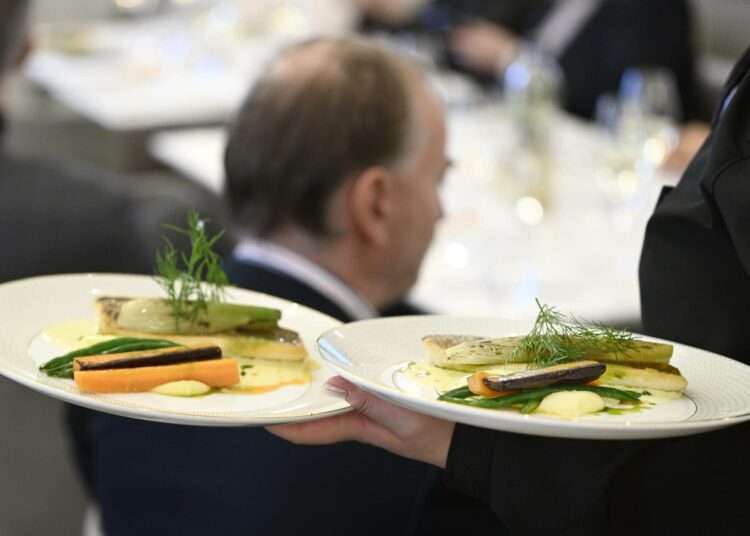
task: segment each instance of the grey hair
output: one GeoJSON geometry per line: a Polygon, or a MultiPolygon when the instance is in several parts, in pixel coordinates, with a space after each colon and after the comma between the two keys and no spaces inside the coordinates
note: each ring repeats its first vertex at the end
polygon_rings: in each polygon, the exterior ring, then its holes
{"type": "Polygon", "coordinates": [[[0,75],[9,70],[11,66],[15,63],[22,49],[27,33],[28,20],[30,0],[0,0],[0,75]]]}

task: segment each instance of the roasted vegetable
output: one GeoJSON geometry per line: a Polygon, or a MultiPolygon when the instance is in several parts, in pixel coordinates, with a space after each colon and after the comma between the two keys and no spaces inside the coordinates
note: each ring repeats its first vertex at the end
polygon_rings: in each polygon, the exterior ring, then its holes
{"type": "Polygon", "coordinates": [[[507,356],[523,337],[507,337],[503,339],[495,339],[499,344],[491,348],[486,347],[483,343],[492,339],[469,335],[429,335],[422,338],[427,354],[427,358],[432,364],[446,368],[452,368],[456,365],[485,365],[505,363],[507,356]],[[456,352],[455,348],[476,348],[476,350],[456,352]]]}
{"type": "Polygon", "coordinates": [[[210,345],[200,346],[180,346],[151,350],[92,356],[75,358],[73,364],[74,371],[85,370],[97,370],[131,368],[166,365],[215,359],[221,357],[221,350],[218,346],[210,345]]]}
{"type": "Polygon", "coordinates": [[[665,370],[657,370],[650,368],[645,368],[612,364],[607,364],[607,369],[600,379],[607,384],[628,386],[649,389],[656,389],[668,391],[683,391],[687,386],[688,382],[680,373],[678,369],[671,367],[665,370]]]}
{"type": "MultiPolygon", "coordinates": [[[[467,340],[445,349],[442,364],[432,361],[436,364],[450,368],[456,365],[482,365],[503,364],[509,362],[526,362],[532,361],[531,356],[522,352],[517,354],[513,360],[509,361],[509,357],[523,338],[518,336],[492,339],[467,340]]],[[[671,357],[673,349],[672,345],[648,341],[634,340],[630,349],[617,355],[603,351],[591,351],[580,356],[581,359],[620,363],[668,363],[671,357]]],[[[456,341],[458,336],[450,336],[456,341]]]]}
{"type": "Polygon", "coordinates": [[[493,397],[502,396],[509,393],[506,391],[500,391],[494,390],[486,384],[484,379],[495,376],[491,373],[482,371],[483,372],[478,372],[468,377],[467,382],[468,387],[473,394],[486,397],[493,397]]]}
{"type": "Polygon", "coordinates": [[[535,410],[534,402],[538,405],[547,395],[561,391],[587,391],[595,393],[604,398],[630,402],[639,402],[641,394],[637,392],[606,387],[581,385],[568,385],[526,390],[494,398],[473,398],[465,395],[468,388],[446,392],[439,396],[439,400],[460,404],[489,409],[496,409],[515,406],[524,407],[529,411],[535,410]]]}
{"type": "Polygon", "coordinates": [[[74,376],[77,387],[83,391],[95,393],[134,392],[148,391],[160,385],[181,380],[192,380],[201,382],[211,387],[232,387],[240,382],[238,362],[232,359],[213,359],[213,360],[182,363],[173,365],[151,366],[134,368],[75,371],[74,376]]]}
{"type": "Polygon", "coordinates": [[[483,378],[482,382],[493,391],[503,391],[540,388],[560,385],[583,384],[597,379],[605,372],[606,365],[593,361],[578,361],[570,363],[537,369],[533,369],[502,376],[488,376],[483,378]]]}
{"type": "Polygon", "coordinates": [[[73,362],[75,358],[79,357],[95,355],[105,355],[109,354],[172,347],[178,345],[171,341],[159,339],[148,339],[132,337],[118,337],[69,352],[40,365],[39,369],[46,374],[54,377],[69,378],[73,378],[73,362]]]}
{"type": "MultiPolygon", "coordinates": [[[[103,333],[115,332],[119,330],[158,334],[176,334],[174,317],[169,303],[162,299],[101,297],[95,303],[99,320],[99,331],[103,333]]],[[[250,330],[272,329],[277,327],[277,322],[281,317],[281,313],[278,309],[216,302],[208,302],[205,310],[193,324],[180,332],[193,335],[213,334],[245,329],[250,330]]]]}
{"type": "MultiPolygon", "coordinates": [[[[302,361],[308,356],[299,336],[296,332],[279,327],[277,321],[281,314],[278,310],[259,307],[224,304],[210,302],[209,307],[209,316],[213,310],[216,314],[203,325],[197,324],[187,332],[178,334],[170,333],[169,338],[181,344],[212,344],[221,347],[224,355],[236,357],[251,357],[267,359],[302,361]],[[226,328],[222,331],[216,331],[219,326],[226,328]]],[[[169,308],[163,303],[151,306],[152,302],[160,302],[160,300],[150,300],[110,297],[103,297],[96,300],[95,305],[98,315],[99,332],[104,334],[133,335],[143,336],[148,334],[133,328],[143,327],[150,322],[144,321],[142,325],[128,323],[122,324],[122,311],[130,309],[133,315],[138,316],[138,304],[146,304],[146,310],[154,313],[153,329],[162,329],[174,331],[174,323],[170,316],[169,308]]]]}

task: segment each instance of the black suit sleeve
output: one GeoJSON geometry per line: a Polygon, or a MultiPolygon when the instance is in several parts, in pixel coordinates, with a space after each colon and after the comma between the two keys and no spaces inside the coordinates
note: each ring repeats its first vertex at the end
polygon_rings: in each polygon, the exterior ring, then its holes
{"type": "Polygon", "coordinates": [[[609,516],[611,485],[619,468],[643,450],[650,443],[643,441],[597,441],[551,438],[491,431],[458,424],[455,430],[446,468],[446,483],[451,488],[487,502],[511,534],[600,534],[610,523],[609,516]]]}

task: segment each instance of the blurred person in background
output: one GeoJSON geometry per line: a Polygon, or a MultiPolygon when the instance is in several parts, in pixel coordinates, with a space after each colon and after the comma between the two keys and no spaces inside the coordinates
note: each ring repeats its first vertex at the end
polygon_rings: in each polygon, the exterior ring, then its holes
{"type": "MultiPolygon", "coordinates": [[[[448,163],[445,154],[445,128],[441,104],[414,66],[368,43],[354,40],[319,40],[292,47],[275,60],[252,89],[231,130],[225,156],[226,190],[239,242],[225,267],[231,283],[301,303],[346,322],[386,314],[415,312],[400,302],[413,283],[442,211],[437,190],[448,163]]],[[[330,534],[350,535],[417,534],[425,500],[434,483],[437,469],[358,443],[319,447],[294,446],[260,429],[222,429],[149,423],[76,409],[72,421],[79,459],[91,491],[100,508],[105,534],[330,534]]]]}
{"type": "MultiPolygon", "coordinates": [[[[194,207],[220,227],[223,211],[221,201],[208,194],[177,182],[155,185],[133,177],[121,176],[74,159],[52,160],[15,156],[3,147],[6,105],[3,89],[9,78],[30,52],[29,20],[30,2],[26,0],[0,0],[0,283],[26,277],[63,273],[107,272],[151,274],[154,269],[154,251],[161,246],[162,222],[183,225],[189,208],[194,207]]],[[[0,473],[3,477],[0,487],[0,534],[74,533],[71,523],[80,523],[82,502],[70,469],[69,453],[64,448],[60,419],[61,404],[0,377],[0,421],[6,428],[0,447],[0,473]]],[[[0,303],[0,307],[11,307],[15,304],[0,303]]]]}
{"type": "MultiPolygon", "coordinates": [[[[359,411],[315,422],[272,427],[274,433],[300,444],[324,444],[340,441],[356,440],[444,468],[448,487],[486,502],[497,516],[496,534],[563,534],[580,535],[743,534],[747,532],[746,514],[750,471],[747,455],[750,444],[750,423],[746,422],[711,432],[659,440],[603,441],[549,438],[492,431],[454,423],[415,413],[370,395],[340,377],[329,381],[332,392],[337,392],[359,411]]],[[[665,188],[647,228],[639,269],[644,333],[713,351],[750,366],[749,310],[750,292],[750,107],[750,48],[736,66],[725,87],[708,136],[676,187],[665,188]]]]}
{"type": "Polygon", "coordinates": [[[365,30],[379,24],[391,29],[400,28],[408,31],[436,33],[444,37],[445,59],[448,64],[470,73],[486,84],[494,84],[515,58],[524,43],[531,43],[557,60],[564,75],[566,89],[562,104],[569,112],[587,118],[593,118],[597,96],[617,91],[623,74],[630,67],[648,66],[667,68],[675,78],[679,91],[682,119],[692,119],[696,114],[691,13],[686,0],[515,0],[493,1],[457,0],[367,0],[363,5],[365,30]]]}
{"type": "MultiPolygon", "coordinates": [[[[190,187],[174,184],[169,188],[113,173],[85,163],[72,160],[56,161],[14,157],[0,147],[0,282],[19,278],[46,274],[80,272],[119,272],[154,273],[154,251],[161,246],[162,223],[184,224],[188,208],[192,206],[220,218],[222,208],[219,200],[190,187]]],[[[2,113],[2,81],[21,65],[31,50],[28,22],[30,4],[29,0],[0,0],[0,143],[6,122],[2,113]]]]}

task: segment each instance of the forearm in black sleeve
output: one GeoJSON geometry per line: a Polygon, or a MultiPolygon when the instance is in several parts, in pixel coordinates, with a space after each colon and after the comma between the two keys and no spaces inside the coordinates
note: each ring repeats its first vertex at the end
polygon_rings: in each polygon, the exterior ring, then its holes
{"type": "Polygon", "coordinates": [[[491,431],[458,424],[455,430],[446,466],[446,483],[448,487],[487,502],[512,534],[598,534],[609,525],[608,512],[613,480],[619,468],[650,444],[643,441],[602,441],[550,438],[491,431]]]}

